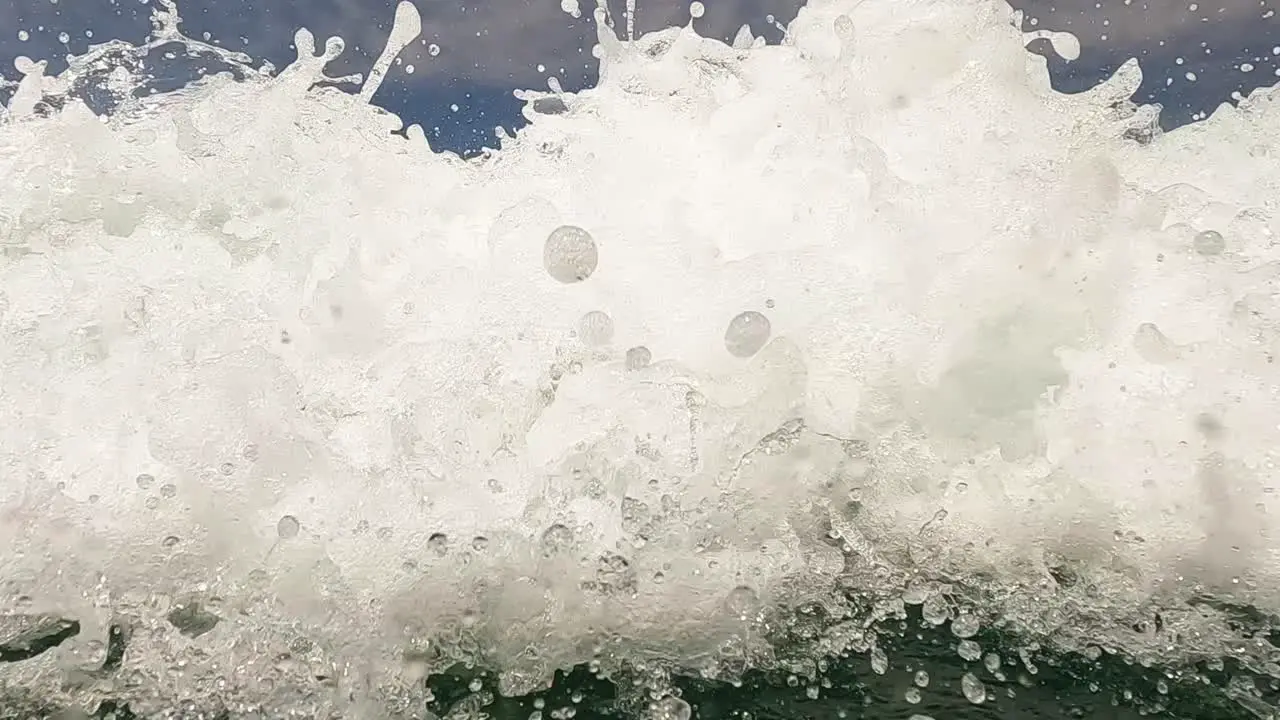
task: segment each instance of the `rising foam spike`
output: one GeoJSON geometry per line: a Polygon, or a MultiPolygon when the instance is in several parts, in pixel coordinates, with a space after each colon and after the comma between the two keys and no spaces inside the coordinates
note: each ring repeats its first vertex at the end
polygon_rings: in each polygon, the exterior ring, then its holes
{"type": "Polygon", "coordinates": [[[393,60],[404,48],[421,34],[422,30],[421,16],[415,5],[407,0],[403,0],[397,6],[392,29],[384,49],[371,70],[368,79],[360,90],[360,98],[368,103],[382,84],[393,60]]]}

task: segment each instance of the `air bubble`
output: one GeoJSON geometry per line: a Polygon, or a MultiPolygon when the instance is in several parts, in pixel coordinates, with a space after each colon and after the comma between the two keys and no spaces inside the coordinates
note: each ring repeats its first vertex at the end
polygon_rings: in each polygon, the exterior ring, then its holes
{"type": "Polygon", "coordinates": [[[598,250],[594,238],[584,229],[569,224],[558,228],[549,234],[544,247],[544,266],[549,275],[557,281],[567,284],[580,282],[590,277],[598,266],[598,250]]]}
{"type": "Polygon", "coordinates": [[[543,533],[541,542],[544,555],[549,557],[567,551],[573,543],[574,539],[573,533],[567,526],[558,523],[552,525],[543,533]]]}
{"type": "Polygon", "coordinates": [[[725,333],[725,345],[728,351],[733,355],[740,358],[747,358],[757,354],[765,345],[771,336],[771,325],[768,319],[763,314],[756,311],[746,311],[737,315],[731,320],[725,333]]]}
{"type": "Polygon", "coordinates": [[[629,349],[626,354],[625,365],[628,370],[639,370],[648,367],[652,360],[652,352],[646,347],[642,346],[638,346],[629,349]]]}
{"type": "Polygon", "coordinates": [[[583,315],[578,324],[578,332],[580,340],[585,344],[591,346],[601,346],[606,345],[613,339],[614,331],[614,324],[612,318],[606,313],[598,310],[589,312],[583,315]]]}
{"type": "Polygon", "coordinates": [[[1206,230],[1198,233],[1193,240],[1193,246],[1196,253],[1203,256],[1212,256],[1221,254],[1225,249],[1225,241],[1221,233],[1213,230],[1206,230]]]}
{"type": "Polygon", "coordinates": [[[280,539],[288,539],[298,536],[300,529],[300,524],[297,518],[291,515],[284,515],[277,521],[277,534],[280,539]]]}
{"type": "Polygon", "coordinates": [[[755,590],[744,585],[737,587],[730,591],[726,600],[726,607],[735,616],[741,618],[749,617],[758,609],[759,599],[755,590]]]}

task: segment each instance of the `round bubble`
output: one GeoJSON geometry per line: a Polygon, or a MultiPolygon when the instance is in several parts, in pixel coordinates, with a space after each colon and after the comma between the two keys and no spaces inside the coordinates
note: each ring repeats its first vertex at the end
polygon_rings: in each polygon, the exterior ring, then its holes
{"type": "Polygon", "coordinates": [[[578,334],[584,344],[592,346],[600,346],[608,344],[612,340],[614,333],[614,326],[612,318],[606,313],[602,311],[590,311],[582,316],[578,324],[578,334]]]}
{"type": "Polygon", "coordinates": [[[646,347],[642,346],[638,346],[629,349],[626,354],[625,362],[627,370],[639,370],[649,366],[652,360],[652,352],[646,347]]]}
{"type": "Polygon", "coordinates": [[[1213,230],[1205,230],[1197,234],[1193,241],[1194,250],[1199,254],[1204,256],[1220,255],[1225,249],[1225,241],[1221,233],[1213,230]]]}
{"type": "Polygon", "coordinates": [[[298,536],[300,529],[300,524],[297,518],[291,515],[284,515],[279,520],[277,524],[277,534],[280,539],[288,539],[298,536]]]}
{"type": "Polygon", "coordinates": [[[728,351],[733,355],[740,358],[748,358],[759,352],[768,341],[771,335],[771,325],[766,316],[756,311],[745,311],[734,317],[730,322],[725,334],[725,345],[728,351]]]}
{"type": "Polygon", "coordinates": [[[554,230],[547,238],[544,249],[544,266],[547,272],[559,282],[568,284],[582,281],[593,275],[598,263],[598,251],[595,239],[585,230],[577,226],[565,225],[554,230]]]}

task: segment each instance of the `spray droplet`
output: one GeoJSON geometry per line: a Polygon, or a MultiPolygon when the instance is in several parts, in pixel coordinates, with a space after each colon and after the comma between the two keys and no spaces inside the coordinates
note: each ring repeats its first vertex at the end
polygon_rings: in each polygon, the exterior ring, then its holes
{"type": "Polygon", "coordinates": [[[979,628],[979,622],[973,615],[966,613],[961,613],[952,622],[951,627],[952,633],[959,638],[970,638],[978,632],[979,628]]]}
{"type": "Polygon", "coordinates": [[[611,317],[603,311],[589,311],[579,320],[578,327],[579,337],[584,344],[591,346],[600,346],[608,344],[612,340],[614,333],[614,325],[611,317]]]}
{"type": "Polygon", "coordinates": [[[567,551],[574,541],[573,533],[567,526],[558,523],[551,525],[542,535],[542,546],[544,555],[549,557],[567,551]]]}
{"type": "Polygon", "coordinates": [[[628,350],[626,354],[625,365],[628,370],[639,370],[649,366],[652,360],[652,353],[647,347],[641,346],[637,346],[628,350]]]}
{"type": "Polygon", "coordinates": [[[434,43],[428,44],[428,54],[433,57],[439,56],[441,51],[440,45],[434,43]]]}
{"type": "Polygon", "coordinates": [[[277,524],[277,534],[280,539],[289,539],[297,536],[300,530],[300,524],[297,518],[291,515],[284,515],[279,520],[277,524]]]}
{"type": "Polygon", "coordinates": [[[705,13],[705,7],[703,3],[696,0],[690,4],[689,12],[692,18],[697,19],[703,17],[705,13]]]}
{"type": "Polygon", "coordinates": [[[680,698],[672,696],[669,696],[659,701],[655,706],[655,716],[656,720],[689,720],[692,714],[692,710],[688,703],[680,698]]]}
{"type": "Polygon", "coordinates": [[[1212,256],[1221,254],[1225,249],[1225,241],[1223,237],[1219,232],[1212,230],[1205,230],[1197,234],[1193,241],[1193,246],[1196,253],[1203,256],[1212,256]]]}
{"type": "Polygon", "coordinates": [[[746,618],[754,614],[759,605],[759,599],[755,590],[744,585],[735,588],[730,592],[726,600],[726,607],[735,617],[746,618]]]}
{"type": "Polygon", "coordinates": [[[967,700],[974,704],[982,704],[986,698],[986,694],[985,685],[973,673],[966,673],[962,678],[962,691],[967,700]]]}
{"type": "Polygon", "coordinates": [[[745,311],[734,317],[730,322],[725,334],[725,346],[732,355],[741,358],[748,358],[759,352],[769,340],[771,333],[771,325],[768,319],[762,314],[756,311],[745,311]]]}
{"type": "Polygon", "coordinates": [[[548,236],[544,250],[544,268],[557,281],[568,284],[579,282],[588,278],[596,269],[598,262],[598,250],[593,237],[585,230],[576,226],[566,225],[556,229],[548,236]]]}

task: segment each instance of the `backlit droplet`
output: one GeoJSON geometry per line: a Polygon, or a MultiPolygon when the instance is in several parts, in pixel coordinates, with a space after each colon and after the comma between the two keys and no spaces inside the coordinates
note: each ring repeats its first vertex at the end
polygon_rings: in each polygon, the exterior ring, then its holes
{"type": "Polygon", "coordinates": [[[986,694],[985,685],[973,673],[966,673],[962,678],[962,691],[966,699],[973,704],[982,704],[986,698],[986,694]]]}
{"type": "Polygon", "coordinates": [[[768,319],[762,314],[756,311],[745,311],[734,317],[730,322],[725,334],[725,345],[728,351],[733,355],[740,358],[748,358],[759,352],[769,340],[771,333],[771,325],[768,319]]]}
{"type": "Polygon", "coordinates": [[[280,539],[288,539],[298,536],[300,529],[300,524],[297,518],[291,515],[284,515],[278,520],[277,527],[277,534],[280,539]]]}
{"type": "Polygon", "coordinates": [[[656,703],[655,714],[657,720],[689,720],[692,714],[692,710],[688,703],[680,698],[669,696],[656,703]]]}
{"type": "Polygon", "coordinates": [[[626,354],[625,365],[628,370],[639,370],[649,366],[652,360],[652,353],[647,347],[641,346],[637,346],[628,350],[626,354]]]}
{"type": "Polygon", "coordinates": [[[959,638],[967,638],[971,637],[977,633],[979,629],[979,622],[973,615],[966,613],[961,613],[952,621],[951,628],[953,634],[959,638]]]}
{"type": "Polygon", "coordinates": [[[600,346],[608,344],[612,340],[614,333],[614,325],[611,317],[603,311],[589,311],[579,320],[578,327],[579,337],[584,344],[592,346],[600,346]]]}
{"type": "Polygon", "coordinates": [[[597,268],[598,260],[598,252],[595,240],[586,230],[575,226],[565,225],[554,230],[547,238],[544,249],[544,268],[556,280],[566,284],[579,282],[591,276],[597,268]]]}
{"type": "Polygon", "coordinates": [[[1219,232],[1212,230],[1205,230],[1197,234],[1193,241],[1193,246],[1196,253],[1203,256],[1211,256],[1221,254],[1225,249],[1225,241],[1223,237],[1219,232]]]}

